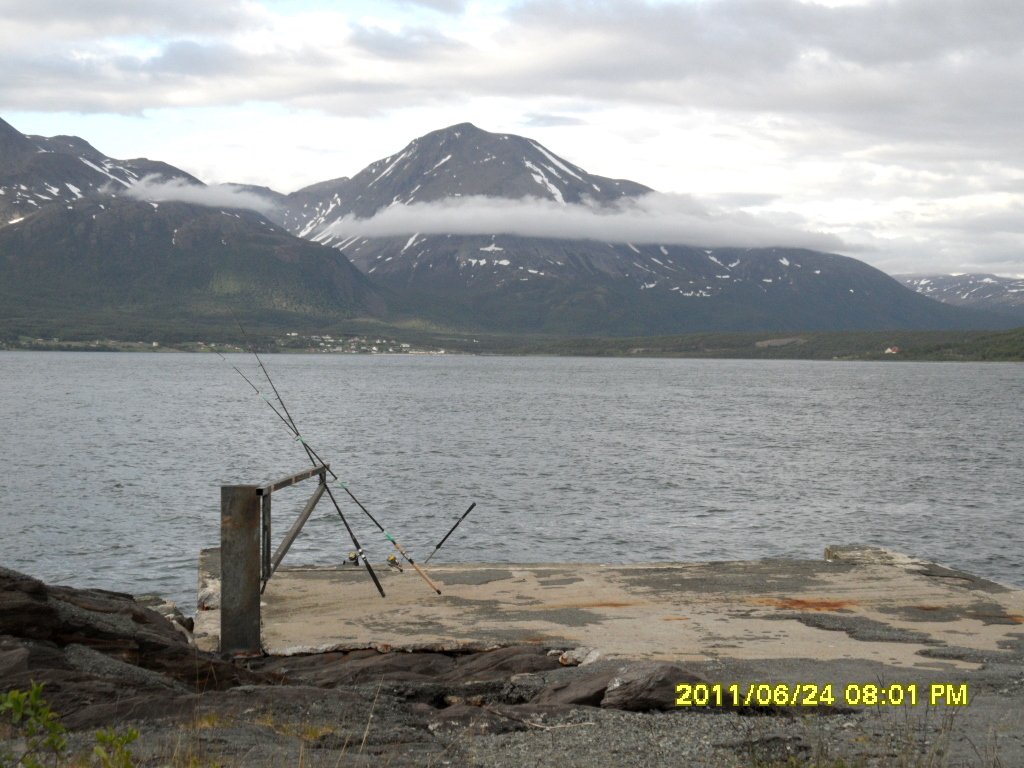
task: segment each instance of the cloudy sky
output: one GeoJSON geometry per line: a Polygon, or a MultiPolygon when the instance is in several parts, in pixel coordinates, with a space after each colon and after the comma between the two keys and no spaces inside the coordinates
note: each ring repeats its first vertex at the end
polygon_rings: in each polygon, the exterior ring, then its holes
{"type": "Polygon", "coordinates": [[[886,271],[977,271],[1024,276],[1024,7],[1020,0],[357,0],[90,0],[0,0],[0,116],[25,133],[81,135],[109,156],[163,159],[209,182],[246,182],[288,192],[317,181],[353,174],[430,130],[469,120],[485,130],[528,135],[591,173],[630,179],[698,202],[723,222],[756,222],[769,229],[810,233],[886,271]]]}

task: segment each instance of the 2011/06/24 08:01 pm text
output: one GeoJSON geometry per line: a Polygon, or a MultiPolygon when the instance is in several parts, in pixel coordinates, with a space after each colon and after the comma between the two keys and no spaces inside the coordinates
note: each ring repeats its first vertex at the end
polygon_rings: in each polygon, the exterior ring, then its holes
{"type": "Polygon", "coordinates": [[[853,683],[842,686],[831,683],[752,683],[748,684],[732,683],[681,683],[676,686],[676,707],[764,707],[833,706],[837,704],[848,706],[917,706],[923,704],[934,707],[951,706],[969,706],[968,684],[934,683],[924,686],[915,683],[901,684],[853,683]]]}

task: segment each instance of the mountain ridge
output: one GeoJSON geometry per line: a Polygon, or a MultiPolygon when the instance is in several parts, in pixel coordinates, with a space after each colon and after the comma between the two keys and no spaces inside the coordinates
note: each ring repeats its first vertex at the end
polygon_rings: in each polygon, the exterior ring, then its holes
{"type": "Polygon", "coordinates": [[[343,250],[359,269],[402,296],[403,300],[428,316],[491,331],[505,329],[513,332],[641,335],[693,331],[884,328],[889,327],[984,327],[996,321],[982,313],[956,311],[913,294],[876,269],[849,257],[795,248],[714,248],[670,243],[634,244],[627,239],[407,232],[366,237],[358,221],[406,207],[476,197],[513,203],[537,199],[545,206],[539,212],[554,216],[560,206],[598,217],[627,210],[655,192],[639,183],[593,175],[529,138],[486,132],[466,122],[428,133],[336,185],[302,189],[302,206],[289,208],[282,223],[296,235],[343,250]]]}
{"type": "Polygon", "coordinates": [[[1024,278],[1001,276],[988,273],[945,274],[941,273],[894,274],[896,279],[909,288],[932,299],[951,305],[984,310],[1008,316],[1024,324],[1024,278]]]}
{"type": "Polygon", "coordinates": [[[346,222],[420,203],[427,205],[468,198],[518,203],[537,201],[552,210],[580,209],[598,216],[628,208],[654,192],[643,184],[591,174],[529,138],[486,132],[466,122],[425,134],[351,177],[338,177],[285,195],[252,184],[209,187],[186,172],[156,160],[113,160],[77,136],[31,137],[0,120],[0,319],[7,324],[94,323],[109,329],[120,322],[188,324],[190,314],[203,327],[215,327],[229,310],[244,313],[248,322],[311,327],[344,319],[401,320],[437,328],[504,333],[635,336],[710,331],[1008,327],[1008,318],[950,307],[915,294],[874,268],[848,257],[800,248],[717,248],[519,235],[408,235],[369,237],[344,233],[346,222]],[[257,212],[244,207],[257,194],[276,210],[257,212]]]}
{"type": "Polygon", "coordinates": [[[289,195],[282,223],[296,235],[314,239],[330,221],[331,213],[337,210],[358,218],[368,218],[391,205],[435,202],[446,198],[479,196],[518,199],[529,197],[572,203],[580,202],[583,196],[576,185],[566,183],[565,177],[575,178],[584,183],[589,198],[602,204],[653,190],[635,182],[596,176],[554,155],[537,142],[511,134],[496,134],[481,130],[471,123],[461,123],[433,131],[411,141],[400,151],[371,163],[355,175],[308,186],[289,195]],[[478,153],[473,158],[458,150],[471,140],[478,153]],[[530,173],[517,172],[520,160],[530,173]]]}
{"type": "Polygon", "coordinates": [[[82,138],[71,136],[39,137],[21,134],[8,123],[0,119],[0,228],[16,223],[52,204],[70,204],[87,196],[101,194],[109,188],[124,189],[147,177],[163,181],[178,179],[188,184],[203,185],[195,176],[163,162],[140,158],[132,160],[116,160],[106,156],[82,138]]]}
{"type": "Polygon", "coordinates": [[[159,185],[163,180],[205,190],[200,180],[168,164],[144,159],[121,161],[108,158],[82,138],[62,136],[48,138],[21,135],[6,122],[0,124],[0,303],[0,322],[8,334],[54,333],[77,325],[114,337],[132,336],[137,328],[193,328],[197,334],[229,326],[235,315],[256,326],[272,323],[311,327],[343,317],[387,315],[388,293],[375,286],[339,252],[294,237],[258,211],[180,202],[146,202],[128,193],[142,180],[159,185]]]}

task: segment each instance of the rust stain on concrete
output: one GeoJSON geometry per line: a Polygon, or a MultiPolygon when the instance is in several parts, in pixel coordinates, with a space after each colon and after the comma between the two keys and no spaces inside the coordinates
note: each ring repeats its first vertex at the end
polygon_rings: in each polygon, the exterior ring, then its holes
{"type": "Polygon", "coordinates": [[[813,598],[809,599],[793,598],[759,598],[754,601],[755,603],[774,607],[781,609],[818,612],[847,610],[858,605],[858,601],[850,600],[832,600],[813,598]]]}

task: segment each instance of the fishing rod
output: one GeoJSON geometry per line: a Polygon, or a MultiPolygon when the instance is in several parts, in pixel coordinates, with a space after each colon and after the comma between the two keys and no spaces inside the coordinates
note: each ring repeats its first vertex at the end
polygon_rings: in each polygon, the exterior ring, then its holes
{"type": "Polygon", "coordinates": [[[476,506],[474,501],[458,520],[439,542],[424,562],[425,566],[433,556],[441,547],[454,531],[476,506]]]}
{"type": "MultiPolygon", "coordinates": [[[[353,493],[346,483],[342,482],[333,470],[305,440],[298,432],[290,415],[285,408],[288,417],[287,421],[265,397],[264,399],[290,429],[296,440],[300,442],[307,453],[313,461],[314,465],[324,466],[332,477],[351,499],[377,527],[399,552],[402,556],[438,595],[442,592],[423,570],[418,566],[405,548],[390,534],[353,493]]],[[[328,492],[333,501],[333,495],[328,487],[328,492]]],[[[264,367],[264,373],[269,377],[264,367]]]]}
{"type": "MultiPolygon", "coordinates": [[[[239,374],[264,400],[278,416],[295,438],[301,442],[314,466],[318,466],[317,460],[313,458],[313,454],[302,438],[292,418],[272,381],[255,348],[251,346],[251,350],[256,357],[287,418],[280,412],[249,378],[236,367],[232,366],[239,374]]],[[[356,550],[381,597],[385,597],[385,593],[356,536],[343,513],[329,486],[325,484],[325,489],[345,527],[356,550]]],[[[248,344],[248,337],[237,318],[235,318],[248,344]]],[[[329,467],[326,468],[333,476],[337,477],[329,467]]],[[[325,462],[320,461],[320,465],[326,466],[325,462]]],[[[222,359],[227,360],[221,355],[222,359]]]]}
{"type": "Polygon", "coordinates": [[[345,482],[340,484],[349,496],[375,524],[388,540],[392,543],[402,556],[414,569],[421,577],[436,593],[440,595],[441,591],[437,586],[413,559],[408,553],[384,528],[365,507],[352,493],[345,482]]]}
{"type": "MultiPolygon", "coordinates": [[[[334,479],[345,491],[350,498],[378,528],[402,556],[414,569],[433,591],[440,595],[441,591],[437,586],[413,559],[406,549],[390,534],[349,489],[346,483],[340,481],[337,475],[312,447],[303,438],[262,360],[255,348],[251,343],[244,328],[236,316],[235,319],[246,341],[257,360],[284,413],[283,415],[236,366],[235,369],[266,402],[303,447],[314,466],[324,466],[334,479]]],[[[339,514],[355,546],[383,598],[384,592],[340,508],[329,486],[324,487],[339,514]]]]}

